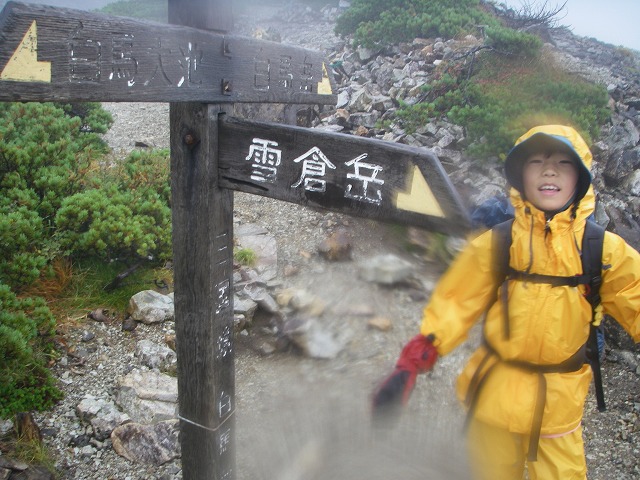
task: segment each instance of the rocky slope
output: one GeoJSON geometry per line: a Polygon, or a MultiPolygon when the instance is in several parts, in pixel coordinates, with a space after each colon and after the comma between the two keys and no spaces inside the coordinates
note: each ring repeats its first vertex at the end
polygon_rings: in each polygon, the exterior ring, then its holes
{"type": "MultiPolygon", "coordinates": [[[[236,364],[237,480],[356,478],[468,478],[462,452],[461,425],[463,418],[455,400],[454,383],[457,372],[478,339],[475,330],[469,342],[440,361],[434,372],[421,379],[407,411],[395,429],[373,438],[368,419],[368,397],[373,387],[391,367],[402,345],[415,334],[426,296],[444,268],[443,262],[426,260],[423,253],[407,253],[405,236],[387,226],[238,193],[235,202],[236,225],[258,224],[277,240],[278,276],[273,293],[288,287],[309,289],[327,305],[323,316],[350,339],[345,349],[336,357],[318,361],[290,348],[266,354],[263,344],[273,336],[259,323],[237,335],[236,364]],[[395,253],[411,261],[418,269],[416,284],[391,288],[364,281],[357,275],[357,267],[379,254],[395,253]],[[352,241],[352,261],[330,262],[317,254],[318,242],[341,228],[346,229],[352,241]],[[370,327],[372,318],[385,318],[392,327],[386,330],[370,327]]],[[[181,479],[180,460],[172,460],[158,467],[132,462],[114,453],[110,440],[96,440],[94,429],[80,420],[76,408],[85,397],[112,397],[116,378],[140,366],[133,352],[138,341],[145,338],[162,345],[174,329],[171,320],[160,325],[139,324],[133,332],[123,332],[121,313],[100,323],[85,317],[76,319],[64,331],[68,351],[54,368],[67,397],[53,410],[36,416],[62,479],[181,479]]],[[[618,330],[611,329],[603,371],[608,405],[606,413],[597,413],[593,396],[589,397],[584,426],[590,480],[629,479],[640,477],[638,449],[640,398],[637,351],[618,330]]],[[[283,42],[324,50],[333,58],[349,47],[332,34],[332,18],[290,8],[276,13],[255,12],[238,20],[238,31],[249,35],[257,29],[280,35],[283,42]]],[[[116,121],[106,138],[116,154],[125,154],[139,142],[155,147],[168,147],[168,104],[104,104],[116,121]]],[[[565,35],[558,42],[569,64],[588,75],[598,72],[599,80],[611,85],[634,85],[604,65],[600,68],[586,67],[592,60],[579,57],[585,48],[602,49],[602,45],[565,35]]]]}

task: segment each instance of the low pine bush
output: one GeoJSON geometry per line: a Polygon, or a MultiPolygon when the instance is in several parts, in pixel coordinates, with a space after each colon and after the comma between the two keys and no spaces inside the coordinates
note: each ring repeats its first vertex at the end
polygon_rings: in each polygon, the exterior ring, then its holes
{"type": "Polygon", "coordinates": [[[47,362],[53,351],[51,341],[55,326],[55,319],[42,298],[18,298],[7,285],[0,283],[0,418],[9,418],[19,412],[36,410],[41,411],[52,407],[62,396],[47,368],[47,362]]]}
{"type": "Polygon", "coordinates": [[[96,104],[86,104],[82,106],[60,105],[48,103],[0,103],[0,280],[16,290],[36,280],[50,260],[58,253],[52,238],[55,216],[63,201],[71,195],[83,189],[86,175],[95,160],[108,150],[98,134],[106,132],[111,122],[111,117],[96,104]],[[74,109],[78,112],[71,116],[74,109]]]}
{"type": "Polygon", "coordinates": [[[147,152],[135,151],[122,163],[93,174],[90,178],[94,185],[65,199],[55,217],[56,239],[63,250],[77,257],[95,257],[110,261],[118,259],[134,261],[141,258],[165,260],[169,259],[172,252],[169,171],[169,154],[167,150],[147,152]]]}
{"type": "Polygon", "coordinates": [[[468,79],[462,74],[446,74],[426,88],[426,100],[415,105],[403,107],[398,114],[410,132],[438,117],[445,117],[452,122],[465,127],[468,144],[467,153],[482,159],[505,154],[519,135],[535,125],[554,123],[571,124],[580,131],[588,142],[598,137],[600,127],[611,116],[607,104],[608,97],[604,87],[583,81],[555,66],[552,60],[543,56],[532,60],[505,60],[488,51],[479,63],[476,73],[468,79]]]}
{"type": "Polygon", "coordinates": [[[477,33],[479,25],[489,25],[499,29],[499,21],[482,9],[480,0],[353,0],[351,7],[337,19],[335,33],[342,36],[353,35],[354,44],[369,47],[410,41],[417,37],[428,38],[438,37],[451,38],[464,33],[477,33]]]}

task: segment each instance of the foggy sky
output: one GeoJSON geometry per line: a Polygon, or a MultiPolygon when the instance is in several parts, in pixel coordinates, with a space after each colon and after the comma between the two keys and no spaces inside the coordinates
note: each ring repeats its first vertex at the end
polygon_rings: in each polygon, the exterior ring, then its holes
{"type": "MultiPolygon", "coordinates": [[[[574,34],[581,36],[592,37],[603,42],[619,46],[623,46],[640,51],[640,34],[638,27],[640,20],[640,0],[567,0],[565,11],[566,15],[558,22],[562,25],[569,26],[574,34]]],[[[496,3],[504,3],[515,8],[519,7],[524,3],[539,5],[544,5],[544,0],[497,0],[496,3]]],[[[547,0],[548,10],[561,5],[565,0],[547,0]]]]}
{"type": "MultiPolygon", "coordinates": [[[[81,10],[96,10],[116,1],[117,0],[18,0],[24,3],[40,4],[58,7],[71,8],[81,10]]],[[[8,0],[0,0],[0,9],[6,4],[8,0]]]]}

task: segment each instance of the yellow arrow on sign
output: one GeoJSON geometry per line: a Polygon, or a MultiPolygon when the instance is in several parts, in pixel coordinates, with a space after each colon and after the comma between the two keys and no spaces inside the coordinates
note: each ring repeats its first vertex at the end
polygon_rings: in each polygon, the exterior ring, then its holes
{"type": "Polygon", "coordinates": [[[37,56],[37,27],[35,19],[25,34],[20,44],[0,74],[0,80],[7,80],[31,82],[44,82],[51,83],[51,62],[38,61],[37,56]]]}
{"type": "Polygon", "coordinates": [[[411,185],[408,193],[398,192],[396,199],[396,206],[398,209],[437,217],[446,217],[420,170],[418,166],[414,166],[411,185]]]}
{"type": "Polygon", "coordinates": [[[321,82],[318,82],[318,94],[324,94],[329,95],[333,94],[331,86],[331,82],[327,70],[326,65],[323,63],[322,67],[323,77],[321,82]]]}

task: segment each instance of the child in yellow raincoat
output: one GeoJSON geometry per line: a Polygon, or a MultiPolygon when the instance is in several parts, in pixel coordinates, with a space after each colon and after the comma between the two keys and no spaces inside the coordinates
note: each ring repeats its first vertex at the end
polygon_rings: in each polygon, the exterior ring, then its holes
{"type": "MultiPolygon", "coordinates": [[[[470,463],[476,479],[507,480],[521,479],[526,466],[530,479],[586,479],[586,468],[581,423],[592,374],[583,357],[592,319],[592,307],[586,299],[584,286],[555,286],[523,280],[507,280],[507,301],[496,300],[497,282],[492,261],[493,231],[487,231],[471,241],[440,280],[425,310],[419,334],[404,347],[393,374],[380,386],[374,396],[374,407],[378,410],[400,398],[406,402],[417,374],[431,369],[438,356],[447,354],[464,341],[471,327],[486,312],[483,328],[483,341],[457,379],[457,397],[467,408],[470,463]]],[[[571,127],[556,125],[535,127],[519,138],[505,160],[505,173],[511,188],[511,201],[515,209],[509,265],[517,271],[552,276],[573,276],[582,274],[580,251],[587,217],[594,211],[595,204],[590,172],[592,154],[581,136],[571,127]]],[[[640,254],[611,232],[605,232],[602,257],[601,304],[604,312],[617,320],[637,343],[640,339],[640,254]]]]}

